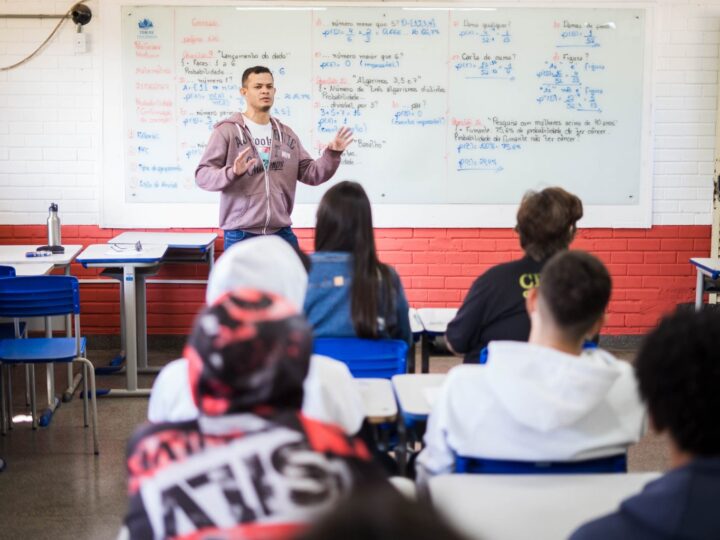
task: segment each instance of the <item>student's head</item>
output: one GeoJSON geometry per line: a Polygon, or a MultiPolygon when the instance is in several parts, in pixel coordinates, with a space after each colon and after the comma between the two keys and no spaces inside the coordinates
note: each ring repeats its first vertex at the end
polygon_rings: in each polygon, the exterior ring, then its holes
{"type": "Polygon", "coordinates": [[[356,492],[328,514],[313,527],[296,540],[332,540],[336,539],[351,540],[393,540],[401,538],[408,538],[416,540],[462,540],[462,536],[446,523],[433,506],[423,501],[413,501],[406,498],[393,489],[380,487],[372,489],[366,488],[356,492]]]}
{"type": "Polygon", "coordinates": [[[205,302],[210,305],[220,296],[236,288],[247,288],[270,292],[284,297],[298,310],[302,309],[307,288],[307,270],[297,251],[287,242],[274,235],[254,237],[234,244],[219,258],[209,276],[205,302]]]}
{"type": "Polygon", "coordinates": [[[604,319],[604,313],[610,298],[612,286],[610,275],[601,261],[588,253],[580,251],[562,251],[552,257],[545,265],[540,275],[539,287],[530,290],[528,297],[528,307],[531,317],[531,323],[535,325],[539,316],[546,329],[550,328],[564,340],[569,343],[581,343],[583,339],[598,332],[604,319]]]}
{"type": "Polygon", "coordinates": [[[369,200],[363,188],[359,183],[350,181],[341,181],[329,189],[322,198],[317,211],[316,222],[315,247],[316,251],[338,251],[355,253],[361,251],[370,252],[372,257],[375,251],[371,206],[369,200]]]}
{"type": "Polygon", "coordinates": [[[576,230],[576,222],[583,217],[583,206],[581,200],[576,196],[559,187],[550,187],[537,192],[533,191],[526,193],[522,200],[517,213],[517,224],[515,228],[519,235],[522,248],[529,256],[538,261],[544,260],[561,250],[567,249],[574,237],[576,230]]]}
{"type": "Polygon", "coordinates": [[[378,309],[379,297],[378,293],[379,275],[385,291],[384,299],[392,299],[390,276],[387,267],[379,262],[375,247],[371,208],[369,200],[362,186],[358,182],[342,181],[330,188],[322,198],[317,211],[315,238],[315,250],[319,252],[328,251],[352,253],[353,257],[353,278],[351,294],[351,315],[356,333],[359,337],[374,338],[378,336],[378,309]]]}
{"type": "Polygon", "coordinates": [[[242,75],[242,86],[240,90],[241,94],[245,99],[249,110],[253,111],[268,112],[273,105],[275,93],[274,80],[272,73],[266,66],[254,66],[246,69],[242,75]]]}
{"type": "Polygon", "coordinates": [[[237,289],[218,298],[198,315],[183,355],[188,361],[189,378],[194,400],[202,415],[213,416],[250,411],[258,413],[271,409],[300,409],[303,396],[303,382],[308,372],[312,343],[311,329],[305,319],[292,304],[280,296],[251,289],[237,289]]]}
{"type": "Polygon", "coordinates": [[[720,355],[718,347],[718,337],[720,333],[720,312],[707,310],[700,312],[679,311],[663,319],[657,328],[648,335],[642,344],[635,363],[635,368],[641,396],[647,405],[653,426],[659,431],[667,431],[677,448],[686,453],[698,456],[720,456],[720,355]]]}

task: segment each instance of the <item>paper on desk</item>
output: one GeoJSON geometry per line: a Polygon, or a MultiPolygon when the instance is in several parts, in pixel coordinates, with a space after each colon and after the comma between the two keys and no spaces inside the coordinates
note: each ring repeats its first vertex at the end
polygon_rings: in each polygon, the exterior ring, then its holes
{"type": "Polygon", "coordinates": [[[429,406],[432,408],[439,395],[441,390],[441,386],[437,386],[435,387],[428,387],[423,389],[423,394],[429,406]]]}

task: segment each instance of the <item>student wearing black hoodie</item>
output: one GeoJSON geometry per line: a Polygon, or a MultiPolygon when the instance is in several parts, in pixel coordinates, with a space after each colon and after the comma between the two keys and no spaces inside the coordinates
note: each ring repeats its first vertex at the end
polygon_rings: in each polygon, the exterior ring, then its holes
{"type": "Polygon", "coordinates": [[[663,320],[657,329],[648,336],[639,353],[636,366],[640,392],[648,407],[653,426],[658,432],[668,432],[670,441],[671,471],[647,485],[641,493],[623,502],[618,511],[584,525],[572,535],[571,540],[615,539],[650,540],[672,539],[695,540],[720,538],[720,380],[720,367],[717,338],[720,333],[720,313],[706,311],[699,313],[679,312],[663,320]]]}

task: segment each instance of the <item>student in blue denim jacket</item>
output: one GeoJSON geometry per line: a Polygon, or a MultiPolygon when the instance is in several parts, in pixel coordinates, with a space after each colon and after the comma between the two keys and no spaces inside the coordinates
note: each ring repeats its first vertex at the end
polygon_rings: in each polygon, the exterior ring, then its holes
{"type": "Polygon", "coordinates": [[[362,186],[355,182],[343,181],[330,188],[321,200],[317,213],[315,241],[315,253],[311,256],[312,262],[304,311],[314,330],[315,337],[357,337],[373,339],[400,339],[410,343],[412,338],[408,315],[408,304],[400,279],[393,268],[379,262],[375,248],[370,202],[362,186]]]}

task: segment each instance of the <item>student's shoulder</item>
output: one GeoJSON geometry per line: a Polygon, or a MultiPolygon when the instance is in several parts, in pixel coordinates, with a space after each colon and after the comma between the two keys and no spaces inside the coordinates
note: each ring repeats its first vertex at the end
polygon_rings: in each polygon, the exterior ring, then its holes
{"type": "Polygon", "coordinates": [[[652,534],[648,535],[648,531],[641,530],[638,526],[624,516],[619,512],[615,512],[589,522],[581,526],[570,536],[569,540],[604,540],[610,538],[620,540],[648,540],[652,538],[657,538],[652,534]]]}

